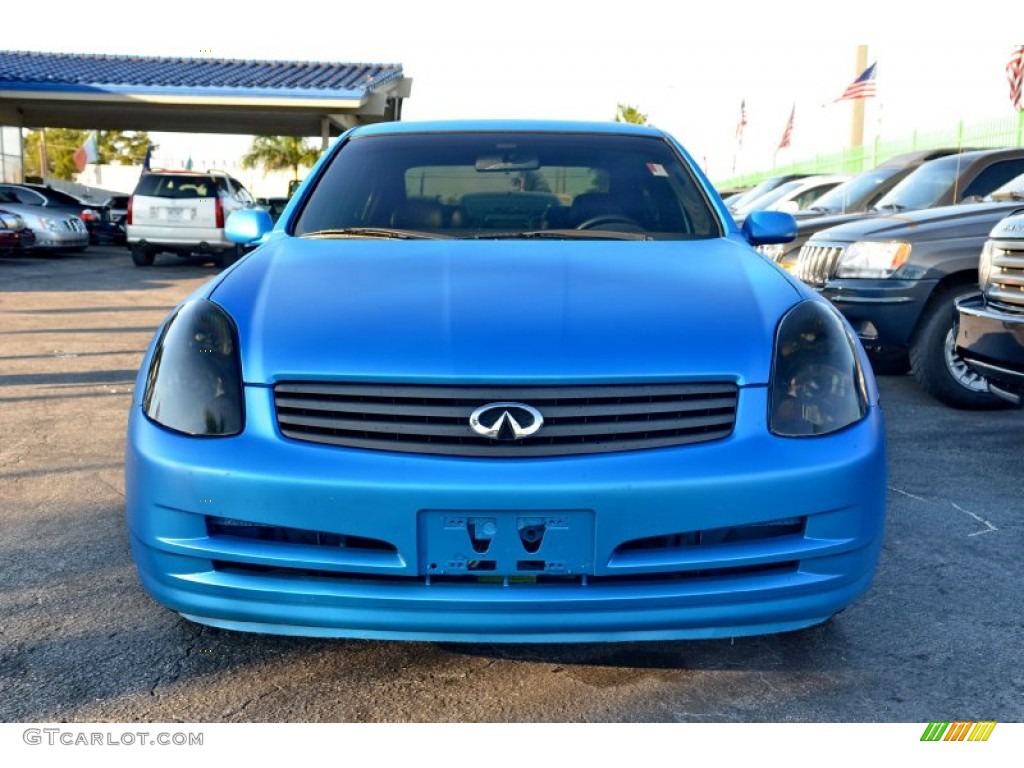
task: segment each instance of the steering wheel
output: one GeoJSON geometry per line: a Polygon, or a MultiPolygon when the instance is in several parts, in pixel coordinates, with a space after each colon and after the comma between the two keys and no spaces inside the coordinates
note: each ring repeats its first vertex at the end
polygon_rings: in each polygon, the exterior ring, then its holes
{"type": "Polygon", "coordinates": [[[644,228],[635,220],[624,215],[614,214],[603,214],[588,219],[576,225],[576,229],[582,230],[598,228],[604,225],[613,224],[628,226],[644,232],[644,228]]]}

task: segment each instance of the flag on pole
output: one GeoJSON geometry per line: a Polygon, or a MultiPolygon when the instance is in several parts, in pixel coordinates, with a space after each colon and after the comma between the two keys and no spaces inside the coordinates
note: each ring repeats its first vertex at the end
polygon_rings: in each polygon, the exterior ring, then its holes
{"type": "Polygon", "coordinates": [[[1024,45],[1017,47],[1011,55],[1006,67],[1006,72],[1010,87],[1010,98],[1015,109],[1019,111],[1024,111],[1024,45]]]}
{"type": "Polygon", "coordinates": [[[841,96],[834,101],[863,99],[876,96],[876,77],[877,61],[868,67],[849,85],[841,96]]]}
{"type": "Polygon", "coordinates": [[[86,138],[82,145],[75,150],[72,156],[77,171],[82,173],[88,163],[99,163],[99,155],[96,132],[92,131],[86,138]]]}
{"type": "Polygon", "coordinates": [[[747,124],[747,119],[745,105],[745,99],[741,100],[740,114],[735,133],[737,146],[742,146],[742,143],[744,130],[747,124]]]}
{"type": "Polygon", "coordinates": [[[795,110],[795,103],[791,109],[791,113],[785,127],[777,149],[787,148],[791,146],[791,139],[794,126],[795,110]]]}

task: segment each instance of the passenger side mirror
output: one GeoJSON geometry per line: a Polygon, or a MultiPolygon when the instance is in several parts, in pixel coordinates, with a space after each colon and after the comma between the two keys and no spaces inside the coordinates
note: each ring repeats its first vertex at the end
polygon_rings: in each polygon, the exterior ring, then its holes
{"type": "Polygon", "coordinates": [[[791,214],[777,211],[762,211],[750,212],[746,217],[740,231],[751,245],[764,245],[790,242],[796,238],[797,232],[797,222],[791,214]]]}

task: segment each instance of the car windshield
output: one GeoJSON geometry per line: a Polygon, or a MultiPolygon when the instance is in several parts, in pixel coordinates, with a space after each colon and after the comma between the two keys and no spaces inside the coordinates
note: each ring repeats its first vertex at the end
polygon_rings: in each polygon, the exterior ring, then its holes
{"type": "Polygon", "coordinates": [[[795,179],[784,183],[751,200],[739,206],[733,207],[736,214],[745,214],[755,210],[762,210],[789,194],[804,184],[803,180],[799,179],[795,179]]]}
{"type": "Polygon", "coordinates": [[[831,189],[815,201],[809,210],[831,213],[842,213],[853,210],[857,210],[863,201],[871,199],[878,187],[902,169],[891,167],[887,168],[878,168],[861,174],[831,189]]]}
{"type": "Polygon", "coordinates": [[[721,227],[704,192],[680,156],[667,141],[657,137],[608,134],[525,132],[456,132],[450,133],[410,133],[352,138],[335,154],[302,207],[291,233],[302,236],[378,236],[387,231],[460,238],[501,237],[619,237],[683,239],[721,236],[721,227]]]}
{"type": "Polygon", "coordinates": [[[994,201],[1003,201],[1024,200],[1024,174],[1021,174],[992,192],[987,199],[994,201]]]}
{"type": "Polygon", "coordinates": [[[883,211],[897,211],[927,208],[935,205],[953,185],[960,171],[962,160],[959,154],[926,162],[910,174],[879,200],[873,209],[883,211]]]}
{"type": "Polygon", "coordinates": [[[223,188],[224,181],[220,178],[180,174],[180,175],[151,173],[142,175],[134,193],[141,196],[181,199],[213,197],[218,188],[223,188]]]}

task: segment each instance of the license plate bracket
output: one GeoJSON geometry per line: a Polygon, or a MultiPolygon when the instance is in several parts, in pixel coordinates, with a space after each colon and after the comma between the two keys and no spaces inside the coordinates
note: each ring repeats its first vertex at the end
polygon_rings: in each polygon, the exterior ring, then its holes
{"type": "Polygon", "coordinates": [[[508,576],[535,577],[539,575],[592,575],[594,570],[594,510],[497,510],[466,511],[422,510],[419,515],[420,570],[423,575],[477,575],[481,577],[508,576]]]}

